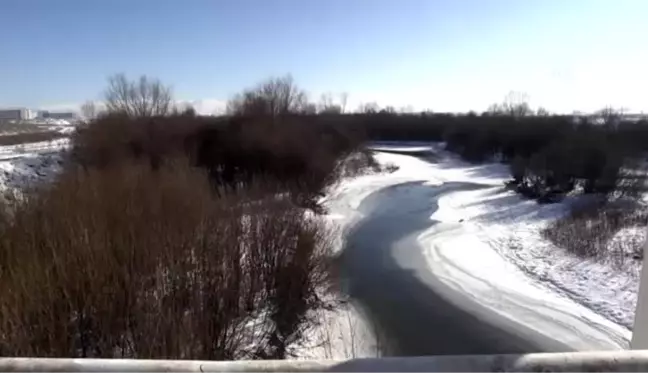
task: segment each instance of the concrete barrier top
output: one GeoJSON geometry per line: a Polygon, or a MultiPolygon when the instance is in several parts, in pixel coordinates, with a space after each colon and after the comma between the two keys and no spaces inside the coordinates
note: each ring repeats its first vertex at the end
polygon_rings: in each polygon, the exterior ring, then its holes
{"type": "Polygon", "coordinates": [[[648,371],[648,350],[629,351],[583,352],[573,353],[545,353],[521,355],[484,355],[371,358],[338,360],[215,361],[99,359],[33,358],[0,358],[0,371],[68,371],[103,372],[107,371],[154,372],[166,371],[187,372],[281,372],[294,371],[298,372],[331,371],[396,371],[493,372],[521,371],[534,372],[584,372],[643,372],[648,371]]]}

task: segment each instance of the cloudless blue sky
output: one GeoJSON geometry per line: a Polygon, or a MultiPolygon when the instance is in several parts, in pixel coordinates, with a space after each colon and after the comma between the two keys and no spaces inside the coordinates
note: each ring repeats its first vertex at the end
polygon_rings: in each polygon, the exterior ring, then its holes
{"type": "Polygon", "coordinates": [[[384,104],[436,110],[482,110],[512,90],[526,92],[533,106],[541,105],[555,111],[592,110],[604,105],[624,106],[633,110],[648,110],[648,55],[645,44],[648,38],[648,0],[242,0],[4,0],[0,2],[0,106],[54,107],[75,105],[88,99],[99,99],[107,76],[121,71],[131,76],[152,75],[173,86],[177,99],[217,102],[270,76],[289,73],[316,98],[323,92],[348,92],[350,104],[372,101],[384,104]]]}

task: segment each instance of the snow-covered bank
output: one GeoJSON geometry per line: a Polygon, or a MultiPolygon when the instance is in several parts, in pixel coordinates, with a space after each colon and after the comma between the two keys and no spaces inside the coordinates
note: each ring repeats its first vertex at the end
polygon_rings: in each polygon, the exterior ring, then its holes
{"type": "MultiPolygon", "coordinates": [[[[464,162],[437,148],[437,162],[428,163],[415,170],[417,179],[426,174],[434,182],[466,181],[491,185],[492,188],[469,191],[458,191],[442,196],[439,201],[439,210],[430,218],[442,222],[461,222],[464,229],[470,232],[468,236],[475,237],[521,268],[528,276],[538,280],[555,291],[589,307],[610,320],[627,328],[632,328],[638,284],[639,264],[630,272],[622,272],[612,266],[577,257],[553,245],[541,236],[541,230],[549,223],[567,213],[569,204],[576,201],[569,199],[559,204],[540,205],[533,201],[523,199],[518,195],[503,188],[503,182],[509,179],[508,166],[495,163],[475,165],[464,162]]],[[[618,234],[617,240],[640,239],[644,236],[629,228],[627,234],[618,234]],[[632,237],[625,237],[633,233],[632,237]]],[[[399,163],[399,159],[391,156],[391,162],[399,163]]]]}
{"type": "Polygon", "coordinates": [[[0,160],[3,160],[20,157],[33,156],[38,154],[56,152],[68,148],[70,145],[70,138],[61,138],[50,141],[44,141],[14,145],[0,146],[0,160]]]}
{"type": "MultiPolygon", "coordinates": [[[[569,199],[563,204],[542,205],[526,200],[503,188],[503,182],[509,179],[508,166],[495,163],[479,165],[468,164],[441,150],[438,145],[417,144],[412,149],[403,144],[381,144],[376,155],[378,163],[398,166],[398,170],[391,173],[367,175],[346,180],[330,190],[326,198],[330,221],[339,227],[340,243],[348,231],[364,214],[357,209],[365,198],[382,188],[413,181],[422,181],[433,186],[449,182],[466,182],[482,184],[482,189],[443,193],[438,200],[438,208],[430,217],[432,227],[420,233],[418,241],[423,248],[433,273],[448,285],[502,315],[580,350],[627,348],[636,300],[636,279],[632,274],[620,273],[607,266],[574,257],[544,240],[539,233],[546,224],[566,213],[569,199]],[[427,150],[435,154],[424,155],[427,150]]],[[[347,337],[340,337],[339,343],[350,344],[347,337]]],[[[376,350],[367,352],[365,356],[373,356],[376,350]]],[[[375,346],[375,340],[365,344],[375,346]]],[[[360,317],[356,311],[351,317],[360,317]]]]}
{"type": "Polygon", "coordinates": [[[541,236],[541,230],[550,222],[568,213],[569,198],[561,204],[540,205],[533,201],[523,199],[516,194],[503,188],[502,184],[509,176],[505,165],[493,164],[474,166],[461,161],[446,153],[437,162],[429,165],[433,178],[448,181],[468,180],[493,185],[493,188],[471,191],[459,191],[442,196],[439,202],[439,210],[430,218],[444,222],[462,222],[463,231],[470,232],[467,236],[478,240],[480,245],[485,244],[519,267],[530,277],[540,281],[549,288],[591,308],[608,319],[625,327],[622,334],[627,338],[633,321],[638,283],[639,266],[631,273],[621,272],[611,266],[576,257],[553,245],[541,236]]]}
{"type": "MultiPolygon", "coordinates": [[[[356,222],[363,218],[363,213],[357,210],[362,201],[371,194],[383,188],[412,180],[413,175],[426,173],[421,181],[431,181],[430,176],[427,172],[429,165],[411,156],[387,153],[376,153],[375,158],[384,169],[397,168],[394,172],[390,171],[346,178],[329,190],[323,201],[329,212],[325,217],[329,221],[334,232],[336,250],[342,250],[348,232],[356,222]]],[[[294,348],[298,358],[351,358],[380,356],[381,341],[377,335],[375,326],[363,315],[358,305],[344,299],[342,306],[335,310],[320,310],[316,316],[320,322],[307,333],[307,340],[294,348]]],[[[421,145],[421,149],[416,149],[417,152],[434,149],[427,145],[421,145]]],[[[435,180],[439,185],[442,180],[435,180]]]]}
{"type": "Polygon", "coordinates": [[[61,169],[63,161],[63,157],[61,151],[69,147],[70,143],[68,138],[56,139],[58,140],[7,146],[0,146],[0,190],[17,189],[40,182],[49,182],[61,169]]]}
{"type": "MultiPolygon", "coordinates": [[[[306,333],[306,339],[292,348],[298,359],[311,359],[315,358],[330,359],[373,357],[380,356],[380,339],[377,335],[374,325],[364,316],[358,306],[344,297],[341,293],[331,295],[341,302],[339,308],[332,310],[318,310],[314,316],[318,323],[306,333]]],[[[323,202],[329,213],[323,217],[329,222],[335,240],[333,247],[338,252],[342,250],[348,230],[363,216],[357,209],[362,200],[381,188],[407,181],[421,164],[416,158],[396,154],[376,153],[375,158],[385,171],[346,178],[328,190],[323,202]],[[399,166],[395,171],[387,171],[388,166],[399,166]]]]}
{"type": "MultiPolygon", "coordinates": [[[[499,164],[471,165],[443,152],[437,163],[429,164],[429,172],[434,180],[453,181],[469,181],[492,185],[492,188],[470,191],[458,191],[442,196],[439,201],[439,210],[430,218],[437,221],[457,223],[461,220],[462,232],[451,245],[474,247],[485,244],[524,271],[528,277],[539,281],[554,292],[585,305],[615,324],[620,324],[623,328],[614,328],[616,333],[629,340],[635,311],[639,265],[630,273],[619,271],[612,266],[577,257],[553,245],[541,236],[542,229],[549,223],[567,213],[571,198],[560,204],[540,205],[533,201],[523,199],[513,192],[504,189],[502,183],[509,178],[506,166],[499,164]],[[467,244],[464,239],[472,241],[467,244]]],[[[495,268],[490,268],[493,274],[502,273],[495,268]]],[[[474,264],[481,263],[479,258],[474,264]]]]}
{"type": "MultiPolygon", "coordinates": [[[[507,240],[518,232],[513,225],[491,225],[485,213],[482,221],[480,216],[472,217],[464,212],[463,206],[478,205],[482,203],[478,198],[470,200],[461,191],[440,198],[440,209],[430,217],[439,223],[418,238],[425,249],[428,260],[435,274],[457,290],[469,295],[482,304],[515,321],[579,350],[626,348],[631,335],[629,330],[596,312],[566,296],[562,289],[536,275],[533,266],[549,272],[550,266],[540,258],[532,258],[518,254],[534,252],[536,248],[523,246],[536,244],[532,241],[519,238],[517,249],[513,249],[507,240]],[[462,202],[451,206],[458,199],[462,202]]],[[[589,295],[594,302],[605,302],[605,294],[590,291],[589,295]]],[[[479,191],[482,195],[488,193],[488,189],[479,191]]],[[[521,215],[520,219],[530,219],[521,215]]],[[[575,271],[574,276],[580,275],[575,271]]]]}
{"type": "MultiPolygon", "coordinates": [[[[570,197],[562,203],[542,205],[530,200],[525,200],[515,193],[504,189],[501,183],[508,178],[505,166],[494,164],[471,166],[446,153],[437,164],[431,164],[434,177],[447,181],[466,180],[491,184],[493,188],[474,191],[458,191],[442,197],[439,203],[441,208],[431,218],[440,221],[464,221],[464,225],[479,232],[482,241],[519,267],[531,277],[543,282],[557,291],[587,306],[614,322],[631,330],[634,319],[640,264],[633,265],[629,271],[622,271],[612,265],[577,257],[554,245],[542,237],[541,232],[548,224],[568,213],[570,204],[578,201],[570,197]],[[494,172],[488,181],[487,173],[480,173],[481,180],[473,179],[470,170],[474,167],[494,172]]],[[[616,235],[612,242],[645,239],[645,229],[628,228],[616,235]]]]}
{"type": "Polygon", "coordinates": [[[336,309],[316,311],[314,317],[315,325],[306,332],[304,340],[290,348],[297,359],[339,359],[356,358],[379,357],[380,353],[379,341],[373,327],[353,304],[343,301],[336,309]]]}
{"type": "MultiPolygon", "coordinates": [[[[473,231],[483,242],[523,270],[530,277],[540,281],[562,294],[594,310],[608,319],[629,329],[632,328],[636,303],[640,265],[638,263],[629,271],[622,271],[610,264],[600,263],[593,260],[577,257],[552,244],[542,237],[541,232],[546,225],[568,212],[567,204],[539,205],[532,201],[524,200],[511,192],[505,191],[501,188],[469,192],[457,192],[445,197],[440,201],[441,209],[433,218],[444,221],[464,218],[464,226],[473,231]]],[[[634,233],[634,229],[629,229],[617,236],[617,240],[633,239],[628,234],[634,233]]],[[[641,239],[640,235],[634,235],[634,239],[641,239]]]]}
{"type": "Polygon", "coordinates": [[[29,155],[22,157],[16,157],[12,159],[0,161],[0,190],[14,189],[18,189],[41,182],[49,182],[61,169],[63,161],[62,156],[58,153],[51,153],[53,154],[29,155]]]}

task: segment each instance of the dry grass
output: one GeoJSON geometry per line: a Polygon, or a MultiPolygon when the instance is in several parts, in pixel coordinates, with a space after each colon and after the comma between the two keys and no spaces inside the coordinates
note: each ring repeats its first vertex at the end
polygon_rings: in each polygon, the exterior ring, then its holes
{"type": "Polygon", "coordinates": [[[302,211],[286,200],[258,199],[251,203],[245,192],[221,192],[217,197],[204,172],[188,166],[186,161],[166,161],[155,171],[146,162],[130,163],[97,170],[69,170],[52,186],[27,195],[12,207],[12,218],[4,216],[0,246],[0,356],[202,359],[285,358],[287,346],[299,337],[308,322],[307,311],[322,305],[315,291],[326,279],[327,234],[314,220],[305,219],[302,211]]]}
{"type": "Polygon", "coordinates": [[[648,222],[648,211],[636,206],[616,206],[612,204],[590,204],[573,209],[570,215],[556,221],[550,225],[543,231],[543,235],[558,246],[564,248],[570,252],[582,257],[594,258],[600,261],[610,262],[622,268],[628,264],[643,258],[642,241],[631,237],[626,240],[614,240],[615,234],[624,228],[639,227],[644,228],[648,222]]]}

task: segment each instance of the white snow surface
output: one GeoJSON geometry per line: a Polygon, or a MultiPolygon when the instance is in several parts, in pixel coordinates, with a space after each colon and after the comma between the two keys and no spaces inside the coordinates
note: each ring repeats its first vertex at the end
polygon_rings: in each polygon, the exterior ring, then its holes
{"type": "MultiPolygon", "coordinates": [[[[604,350],[628,348],[635,309],[638,280],[637,273],[624,273],[608,265],[575,257],[545,241],[540,232],[545,225],[566,213],[572,200],[568,198],[564,203],[543,205],[521,198],[513,192],[504,189],[503,182],[510,178],[507,165],[496,163],[475,165],[464,162],[442,150],[443,144],[428,144],[429,156],[421,156],[425,146],[419,143],[409,149],[407,144],[382,144],[373,149],[390,152],[376,152],[375,157],[380,164],[398,166],[396,172],[365,175],[347,179],[332,188],[324,199],[329,211],[328,220],[338,228],[338,245],[341,249],[345,233],[362,215],[357,209],[362,200],[379,189],[404,182],[423,181],[432,185],[440,185],[446,182],[472,182],[486,185],[483,189],[445,193],[440,197],[437,210],[429,217],[437,223],[419,235],[418,240],[434,274],[449,286],[504,316],[579,350],[604,350]]],[[[341,357],[375,356],[377,343],[369,337],[366,341],[355,341],[354,356],[333,356],[341,357]]],[[[346,320],[362,319],[359,312],[352,306],[342,314],[346,320]]],[[[352,342],[348,335],[339,337],[337,350],[341,351],[352,342]]],[[[631,231],[618,233],[624,237],[634,233],[635,240],[640,233],[631,231]]],[[[328,314],[331,321],[337,316],[328,314]]],[[[371,335],[363,330],[362,335],[371,335]]]]}
{"type": "Polygon", "coordinates": [[[30,156],[35,156],[39,154],[50,153],[57,152],[61,150],[66,149],[70,146],[70,138],[60,138],[54,140],[20,144],[14,145],[0,146],[0,160],[5,160],[15,158],[30,156]]]}
{"type": "Polygon", "coordinates": [[[61,151],[69,147],[69,139],[63,138],[52,141],[48,141],[7,146],[0,146],[0,191],[11,189],[19,189],[42,182],[49,182],[60,171],[63,160],[61,151]]]}
{"type": "Polygon", "coordinates": [[[42,182],[48,182],[61,170],[62,160],[60,154],[31,155],[0,161],[0,190],[17,189],[21,189],[42,182]]]}
{"type": "Polygon", "coordinates": [[[340,359],[357,358],[380,357],[379,343],[373,328],[366,318],[361,315],[360,310],[351,303],[344,301],[336,309],[316,311],[313,315],[316,325],[306,332],[304,340],[297,344],[289,347],[296,359],[340,359]]]}

